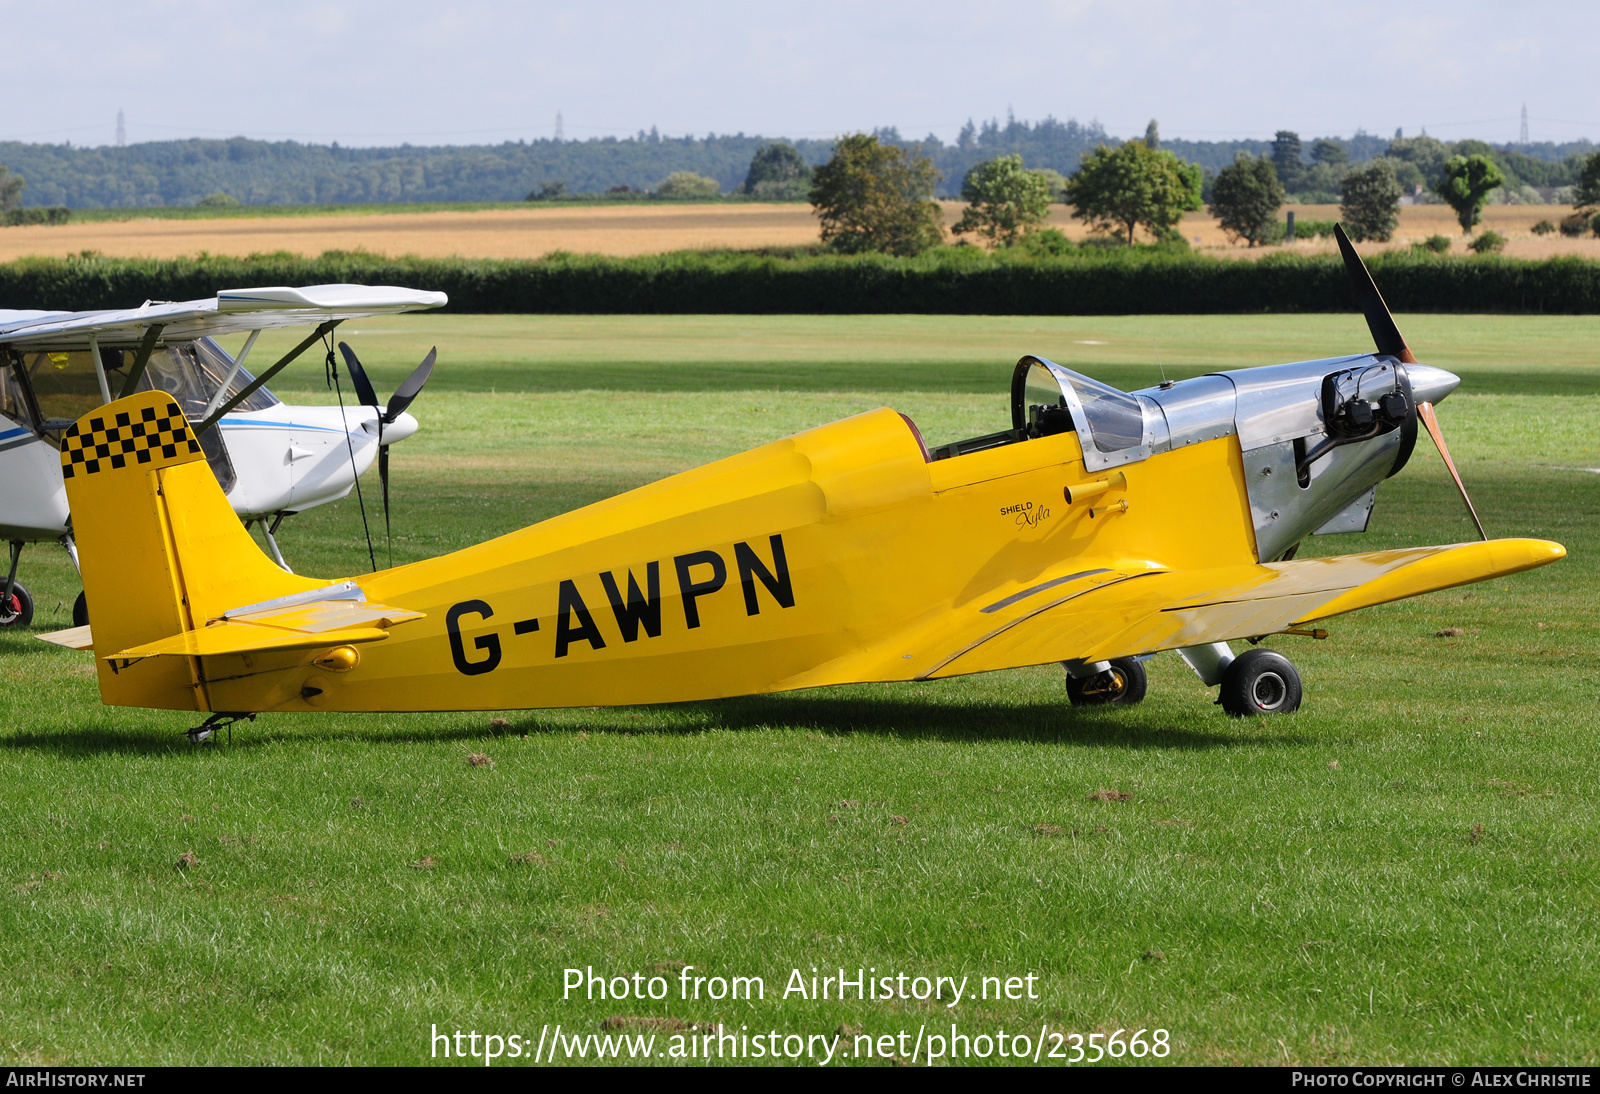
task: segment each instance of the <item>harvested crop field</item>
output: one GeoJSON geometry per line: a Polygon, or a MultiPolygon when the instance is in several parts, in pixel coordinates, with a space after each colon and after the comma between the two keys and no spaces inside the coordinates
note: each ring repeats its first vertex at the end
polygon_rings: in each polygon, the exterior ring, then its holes
{"type": "MultiPolygon", "coordinates": [[[[58,226],[23,226],[0,229],[0,261],[95,251],[111,257],[177,258],[199,254],[238,255],[285,252],[311,257],[330,251],[361,251],[392,256],[534,259],[554,251],[628,256],[686,250],[806,246],[818,241],[818,221],[809,204],[630,204],[611,207],[586,205],[454,210],[337,213],[333,214],[169,219],[97,220],[58,226]]],[[[1600,238],[1535,237],[1531,227],[1541,219],[1556,222],[1572,211],[1566,206],[1494,205],[1485,210],[1482,225],[1508,236],[1507,256],[1530,259],[1569,255],[1600,259],[1600,238]]],[[[1441,234],[1452,238],[1454,250],[1462,251],[1465,241],[1450,209],[1441,205],[1403,206],[1399,230],[1391,244],[1362,245],[1371,252],[1441,234]]],[[[1231,257],[1258,257],[1281,248],[1249,248],[1229,242],[1217,221],[1206,212],[1189,213],[1180,227],[1185,237],[1202,252],[1231,257]]],[[[1049,222],[1077,240],[1090,234],[1067,206],[1053,206],[1049,222]]],[[[1301,220],[1333,220],[1339,216],[1337,205],[1290,206],[1301,220]]],[[[1332,251],[1331,239],[1293,243],[1296,251],[1332,251]]],[[[962,202],[943,202],[947,226],[959,219],[962,202]]]]}

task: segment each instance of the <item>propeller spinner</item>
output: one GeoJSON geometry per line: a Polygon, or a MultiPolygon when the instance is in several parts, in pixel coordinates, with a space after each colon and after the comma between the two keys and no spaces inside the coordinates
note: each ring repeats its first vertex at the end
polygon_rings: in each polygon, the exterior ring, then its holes
{"type": "Polygon", "coordinates": [[[378,461],[385,519],[386,538],[391,534],[389,503],[389,446],[384,440],[384,426],[394,424],[419,394],[431,376],[437,357],[436,347],[432,348],[418,367],[401,383],[390,397],[386,406],[380,406],[373,386],[357,356],[347,343],[339,342],[339,348],[344,358],[348,373],[361,403],[379,411],[378,461]]]}
{"type": "Polygon", "coordinates": [[[1418,417],[1427,430],[1442,458],[1482,539],[1486,541],[1488,537],[1449,451],[1434,411],[1433,401],[1451,392],[1459,382],[1458,378],[1443,370],[1419,364],[1400,332],[1371,275],[1341,225],[1335,224],[1335,234],[1347,272],[1379,353],[1395,357],[1408,366],[1418,417]]]}

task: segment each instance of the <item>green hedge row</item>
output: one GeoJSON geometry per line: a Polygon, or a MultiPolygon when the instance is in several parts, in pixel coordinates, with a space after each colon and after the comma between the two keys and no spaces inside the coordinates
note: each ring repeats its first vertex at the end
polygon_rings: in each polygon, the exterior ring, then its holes
{"type": "MultiPolygon", "coordinates": [[[[343,282],[401,285],[449,293],[453,313],[803,313],[1070,314],[1321,312],[1348,309],[1353,297],[1337,257],[1276,254],[1258,261],[1227,260],[1153,249],[1028,258],[962,247],[917,258],[733,252],[685,253],[625,259],[559,255],[536,261],[386,259],[363,254],[330,253],[315,259],[278,256],[176,260],[31,259],[0,265],[0,308],[80,310],[137,306],[144,301],[210,298],[220,289],[343,282]]],[[[1582,314],[1600,312],[1600,263],[1577,259],[1533,261],[1396,252],[1375,257],[1369,265],[1392,309],[1405,312],[1493,312],[1582,314]]]]}

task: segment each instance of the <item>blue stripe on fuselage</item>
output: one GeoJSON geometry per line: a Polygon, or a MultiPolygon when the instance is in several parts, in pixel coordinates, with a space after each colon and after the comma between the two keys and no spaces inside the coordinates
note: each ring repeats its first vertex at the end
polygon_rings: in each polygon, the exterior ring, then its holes
{"type": "Polygon", "coordinates": [[[361,424],[358,420],[352,424],[352,428],[348,430],[335,427],[328,427],[289,422],[273,421],[261,421],[224,417],[219,424],[235,428],[242,427],[323,431],[342,434],[353,433],[361,428],[361,424]]]}

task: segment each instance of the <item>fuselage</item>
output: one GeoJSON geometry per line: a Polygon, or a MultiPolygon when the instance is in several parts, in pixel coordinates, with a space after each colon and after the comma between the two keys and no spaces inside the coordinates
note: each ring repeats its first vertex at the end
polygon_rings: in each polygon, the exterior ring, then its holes
{"type": "MultiPolygon", "coordinates": [[[[1049,661],[1123,656],[1186,645],[1183,616],[1149,609],[1204,571],[1222,586],[1258,580],[1266,563],[1356,507],[1399,465],[1400,427],[1334,449],[1297,476],[1295,455],[1331,432],[1320,411],[1325,377],[1353,373],[1380,393],[1395,390],[1392,361],[1361,356],[1219,374],[1128,396],[1033,358],[1020,365],[1013,400],[1025,409],[1022,368],[1031,360],[1061,381],[1061,426],[1055,433],[1026,426],[965,453],[958,444],[929,454],[910,421],[886,408],[836,422],[652,484],[448,556],[356,578],[369,600],[427,613],[363,649],[351,672],[320,672],[290,653],[206,659],[210,710],[427,710],[609,705],[701,699],[848,682],[922,679],[1049,661]],[[1126,598],[1138,581],[1138,611],[1126,598]]],[[[1411,366],[1422,390],[1441,399],[1457,381],[1446,372],[1411,366]]]]}

